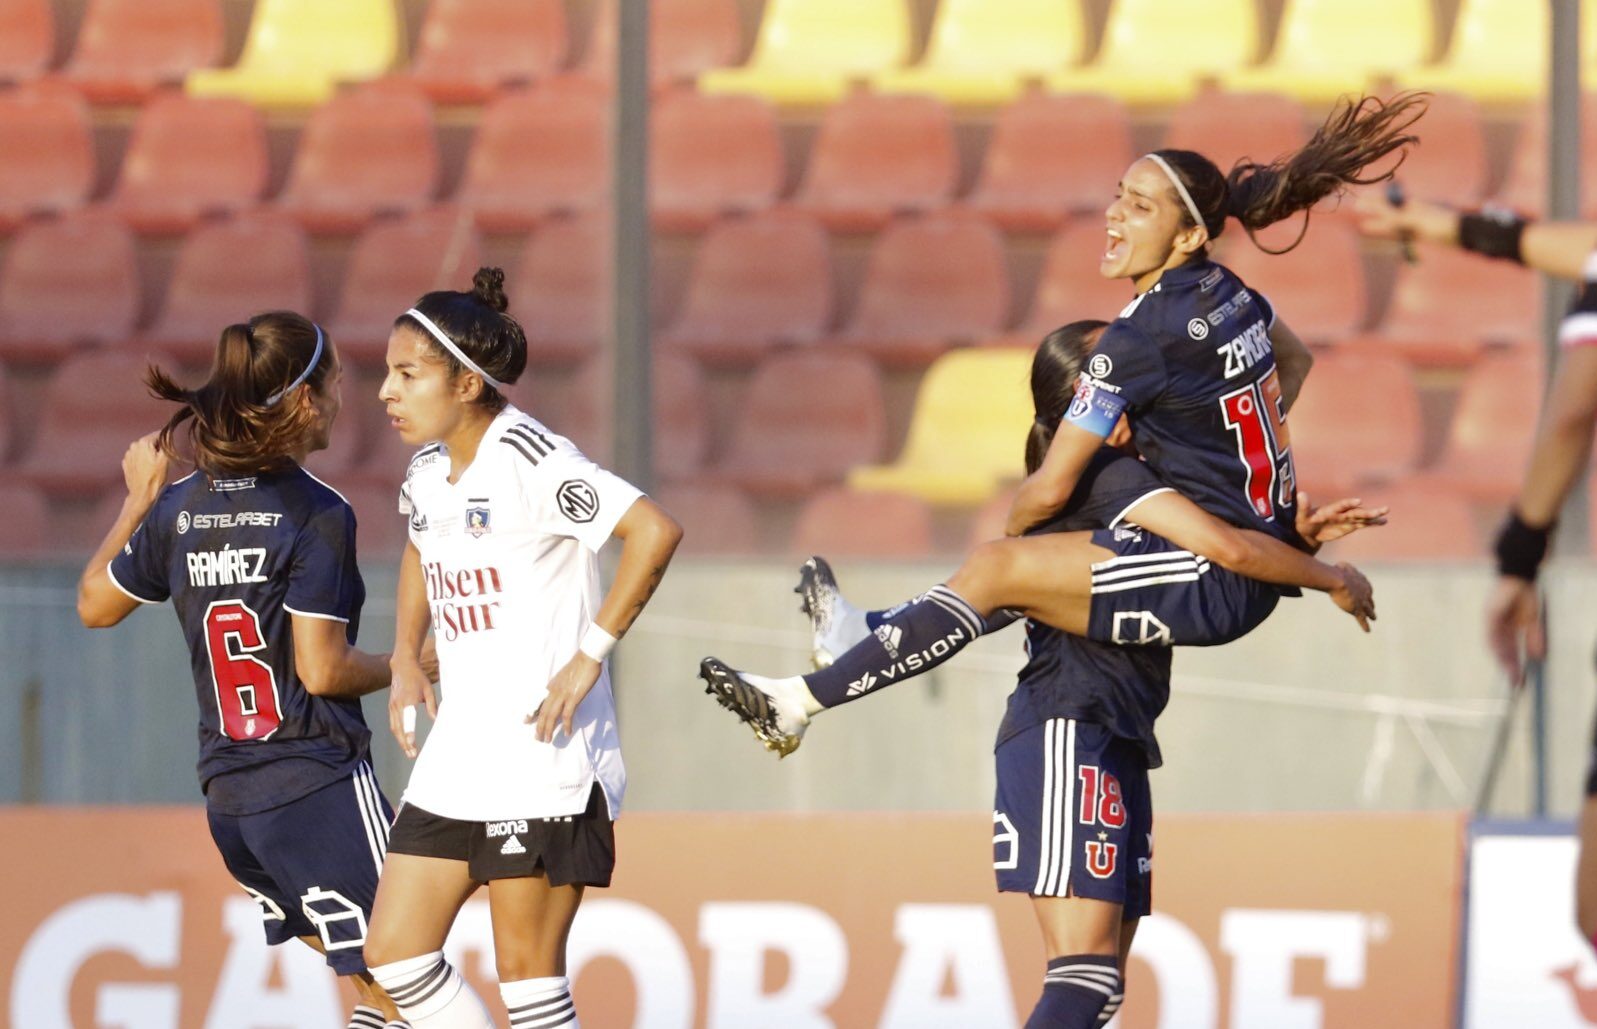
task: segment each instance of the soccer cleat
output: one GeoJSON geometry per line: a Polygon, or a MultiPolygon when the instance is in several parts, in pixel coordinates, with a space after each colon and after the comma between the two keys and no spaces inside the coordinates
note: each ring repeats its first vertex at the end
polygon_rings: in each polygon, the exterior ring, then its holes
{"type": "Polygon", "coordinates": [[[801,596],[801,612],[809,618],[812,631],[812,664],[818,670],[830,666],[836,656],[828,645],[828,637],[833,628],[841,593],[827,560],[817,555],[809,558],[800,568],[800,579],[793,591],[801,596]]]}
{"type": "Polygon", "coordinates": [[[798,748],[809,721],[799,702],[789,700],[756,685],[715,657],[707,657],[701,661],[699,676],[706,682],[706,691],[722,706],[738,715],[752,730],[765,747],[783,758],[798,748]]]}

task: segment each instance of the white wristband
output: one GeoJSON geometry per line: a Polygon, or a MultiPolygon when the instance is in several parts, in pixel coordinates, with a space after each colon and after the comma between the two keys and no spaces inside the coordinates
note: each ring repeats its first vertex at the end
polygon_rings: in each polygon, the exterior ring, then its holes
{"type": "Polygon", "coordinates": [[[618,639],[595,622],[590,624],[583,637],[579,646],[580,651],[597,662],[603,663],[607,658],[616,644],[618,639]]]}

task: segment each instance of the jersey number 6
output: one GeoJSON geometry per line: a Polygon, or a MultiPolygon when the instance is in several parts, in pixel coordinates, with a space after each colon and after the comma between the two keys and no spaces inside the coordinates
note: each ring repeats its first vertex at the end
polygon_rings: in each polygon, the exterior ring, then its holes
{"type": "Polygon", "coordinates": [[[1281,402],[1281,392],[1277,372],[1273,369],[1263,379],[1220,397],[1225,423],[1236,435],[1239,456],[1247,472],[1247,495],[1250,506],[1264,520],[1274,520],[1277,505],[1289,505],[1295,493],[1295,478],[1290,452],[1290,439],[1284,419],[1281,402]]]}
{"type": "Polygon", "coordinates": [[[205,619],[207,651],[215,685],[221,732],[232,740],[264,740],[276,732],[281,720],[275,677],[270,665],[251,655],[266,648],[258,615],[241,601],[214,601],[207,609],[205,619]]]}

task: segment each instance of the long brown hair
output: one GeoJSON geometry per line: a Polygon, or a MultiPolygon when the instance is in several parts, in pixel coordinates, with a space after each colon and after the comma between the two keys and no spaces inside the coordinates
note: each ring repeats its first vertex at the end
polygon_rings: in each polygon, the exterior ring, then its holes
{"type": "Polygon", "coordinates": [[[1100,320],[1078,320],[1051,331],[1038,347],[1031,367],[1030,382],[1035,414],[1026,439],[1025,463],[1028,476],[1040,467],[1057,429],[1073,398],[1083,363],[1108,323],[1100,320]]]}
{"type": "MultiPolygon", "coordinates": [[[[1274,255],[1295,248],[1307,232],[1308,218],[1295,241],[1278,251],[1260,245],[1256,231],[1304,211],[1350,185],[1365,185],[1391,178],[1407,154],[1400,154],[1397,163],[1382,173],[1365,175],[1363,170],[1390,154],[1419,141],[1408,131],[1427,109],[1428,93],[1404,92],[1384,101],[1376,97],[1343,98],[1306,144],[1296,152],[1264,164],[1243,159],[1224,174],[1209,159],[1193,151],[1172,149],[1154,151],[1180,178],[1201,214],[1211,240],[1219,237],[1229,216],[1238,219],[1256,246],[1274,255]]],[[[1183,204],[1182,220],[1186,228],[1195,225],[1183,204]]]]}
{"type": "Polygon", "coordinates": [[[307,375],[307,366],[316,350],[320,330],[307,318],[289,311],[274,311],[255,316],[246,323],[232,324],[222,331],[207,381],[196,389],[185,389],[154,363],[148,367],[145,380],[153,396],[183,405],[162,428],[157,445],[174,454],[177,432],[188,422],[185,442],[197,467],[215,477],[239,477],[281,469],[307,440],[314,427],[316,413],[283,392],[300,377],[319,394],[333,366],[332,339],[324,337],[322,352],[307,375]]]}

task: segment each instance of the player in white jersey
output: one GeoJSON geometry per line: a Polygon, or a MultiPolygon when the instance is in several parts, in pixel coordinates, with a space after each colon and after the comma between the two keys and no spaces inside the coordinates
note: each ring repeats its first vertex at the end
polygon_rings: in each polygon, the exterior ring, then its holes
{"type": "Polygon", "coordinates": [[[415,758],[414,711],[422,703],[434,719],[396,818],[365,949],[372,973],[417,1028],[478,1029],[492,1024],[480,1000],[443,958],[441,945],[463,902],[487,882],[500,991],[516,1029],[577,1026],[565,970],[565,942],[585,887],[609,885],[614,862],[613,821],[620,811],[625,782],[606,657],[656,589],[682,533],[676,523],[638,489],[588,460],[573,444],[506,402],[501,390],[526,367],[526,336],[507,310],[502,271],[482,268],[470,293],[430,292],[394,323],[381,398],[401,439],[421,448],[411,462],[399,500],[411,526],[399,580],[390,725],[408,754],[415,758]],[[596,553],[612,535],[624,542],[614,582],[607,594],[600,587],[596,553]],[[442,701],[437,700],[417,660],[429,626],[437,639],[442,701]]]}

